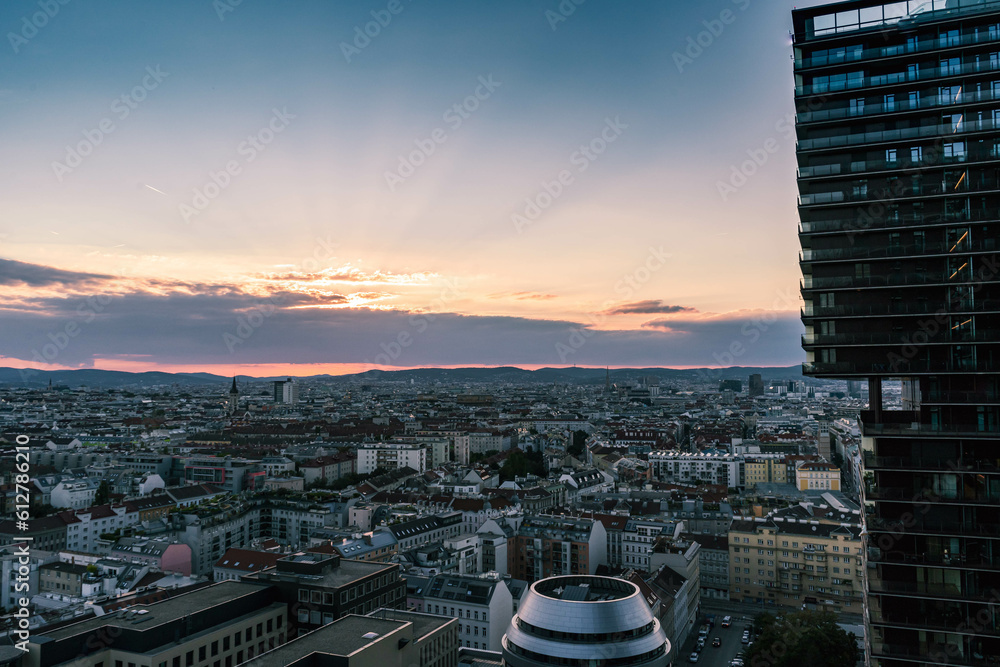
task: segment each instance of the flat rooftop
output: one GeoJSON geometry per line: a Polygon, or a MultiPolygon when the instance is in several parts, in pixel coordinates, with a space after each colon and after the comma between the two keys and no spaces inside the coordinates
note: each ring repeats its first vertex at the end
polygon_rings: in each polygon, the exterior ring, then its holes
{"type": "Polygon", "coordinates": [[[363,616],[349,615],[300,637],[247,662],[257,667],[285,667],[307,658],[313,654],[325,654],[333,656],[348,656],[367,646],[379,638],[396,633],[399,639],[408,638],[408,634],[404,629],[408,623],[401,621],[377,619],[363,616]],[[372,637],[372,632],[378,636],[372,637]]]}
{"type": "MultiPolygon", "coordinates": [[[[323,574],[305,574],[268,569],[257,574],[254,578],[260,581],[277,581],[309,583],[334,588],[338,588],[351,583],[359,579],[387,570],[398,570],[398,565],[394,563],[368,562],[342,559],[338,566],[332,568],[323,574]]],[[[309,562],[309,559],[297,558],[298,562],[309,562]]]]}
{"type": "MultiPolygon", "coordinates": [[[[236,581],[227,581],[170,598],[154,604],[140,604],[129,608],[123,612],[118,612],[88,619],[50,631],[41,628],[33,634],[38,639],[47,638],[53,640],[60,640],[95,631],[101,628],[111,626],[140,632],[179,619],[240,597],[257,594],[264,586],[236,581]]],[[[220,619],[221,623],[230,619],[220,619]]]]}
{"type": "Polygon", "coordinates": [[[627,598],[636,593],[639,589],[633,584],[623,580],[601,577],[585,576],[551,577],[532,586],[536,592],[550,598],[564,601],[583,602],[603,602],[627,598]]]}

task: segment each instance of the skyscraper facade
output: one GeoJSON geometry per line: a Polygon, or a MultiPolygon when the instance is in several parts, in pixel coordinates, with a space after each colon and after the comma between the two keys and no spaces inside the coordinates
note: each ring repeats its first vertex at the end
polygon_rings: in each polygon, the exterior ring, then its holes
{"type": "Polygon", "coordinates": [[[806,375],[869,382],[869,409],[861,414],[864,462],[863,500],[867,536],[866,629],[870,665],[982,665],[1000,655],[1000,285],[1000,19],[1000,3],[986,0],[932,0],[885,2],[851,1],[793,11],[803,311],[806,375]],[[883,383],[901,382],[899,402],[883,400],[883,383]]]}

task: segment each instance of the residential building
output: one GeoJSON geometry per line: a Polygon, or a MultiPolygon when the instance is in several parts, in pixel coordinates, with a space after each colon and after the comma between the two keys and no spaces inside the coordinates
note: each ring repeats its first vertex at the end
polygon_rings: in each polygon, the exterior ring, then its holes
{"type": "Polygon", "coordinates": [[[441,574],[430,577],[407,577],[407,605],[415,611],[458,618],[460,646],[497,651],[501,650],[502,638],[513,615],[513,600],[504,578],[496,573],[476,576],[471,575],[441,574]]]}
{"type": "Polygon", "coordinates": [[[959,620],[991,617],[1000,575],[1000,477],[994,449],[1000,422],[1000,339],[998,335],[1000,260],[996,254],[1000,143],[997,89],[1000,15],[996,3],[964,0],[906,5],[872,0],[811,7],[793,12],[801,231],[806,362],[803,372],[814,377],[868,381],[869,409],[861,413],[865,505],[869,550],[867,633],[873,665],[966,664],[1000,652],[997,623],[957,625],[959,620]],[[900,410],[888,406],[883,383],[902,381],[900,410]]]}
{"type": "Polygon", "coordinates": [[[395,443],[372,443],[359,446],[357,452],[357,473],[362,474],[369,474],[377,469],[390,470],[409,468],[421,473],[427,470],[428,458],[428,451],[426,446],[417,444],[395,443]]]}
{"type": "Polygon", "coordinates": [[[161,571],[175,573],[187,576],[192,574],[192,550],[190,546],[164,537],[122,537],[111,548],[109,555],[126,562],[153,566],[161,571]]]}
{"type": "Polygon", "coordinates": [[[729,534],[730,556],[730,600],[800,609],[807,608],[839,612],[860,613],[863,609],[865,564],[859,509],[818,507],[806,504],[772,512],[768,516],[734,520],[729,534]]]}
{"type": "Polygon", "coordinates": [[[257,551],[235,548],[231,548],[217,561],[213,569],[213,580],[217,582],[231,580],[239,580],[245,575],[262,571],[275,566],[278,560],[285,555],[275,551],[257,551]]]}
{"type": "Polygon", "coordinates": [[[603,524],[598,520],[580,518],[543,516],[529,516],[524,519],[513,538],[509,554],[508,569],[515,578],[534,581],[554,576],[571,575],[590,575],[595,573],[599,565],[607,564],[607,536],[603,524]]]}
{"type": "Polygon", "coordinates": [[[695,484],[704,483],[724,485],[729,488],[741,487],[743,483],[743,458],[730,454],[696,454],[673,451],[656,451],[649,454],[648,460],[653,478],[661,481],[682,484],[695,484]]]}
{"type": "Polygon", "coordinates": [[[840,470],[836,465],[826,462],[805,462],[796,467],[796,485],[799,490],[807,491],[824,490],[840,491],[841,486],[841,475],[840,470]]]}

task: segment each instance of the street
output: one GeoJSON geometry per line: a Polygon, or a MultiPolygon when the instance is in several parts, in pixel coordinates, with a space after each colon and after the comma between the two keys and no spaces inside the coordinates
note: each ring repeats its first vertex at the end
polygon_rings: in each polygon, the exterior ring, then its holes
{"type": "MultiPolygon", "coordinates": [[[[700,660],[696,663],[701,667],[727,667],[732,659],[740,651],[746,648],[741,642],[742,634],[745,626],[753,621],[751,616],[740,616],[732,615],[732,625],[728,628],[722,628],[721,624],[723,616],[717,616],[715,628],[710,630],[705,648],[701,650],[700,660]],[[722,646],[717,648],[712,646],[712,642],[715,637],[719,637],[722,641],[722,646]]],[[[697,638],[697,631],[688,639],[674,664],[678,667],[691,664],[688,659],[694,649],[697,638]]]]}

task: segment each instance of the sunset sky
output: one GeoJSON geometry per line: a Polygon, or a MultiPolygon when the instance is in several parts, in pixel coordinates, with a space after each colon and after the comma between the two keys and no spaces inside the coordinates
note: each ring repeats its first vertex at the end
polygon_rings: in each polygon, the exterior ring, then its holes
{"type": "Polygon", "coordinates": [[[0,366],[204,371],[246,375],[337,373],[375,368],[472,365],[705,366],[789,365],[800,362],[799,281],[789,4],[762,0],[663,1],[555,0],[334,0],[330,1],[180,0],[159,3],[118,0],[6,0],[0,7],[0,122],[4,129],[0,189],[0,366]]]}

